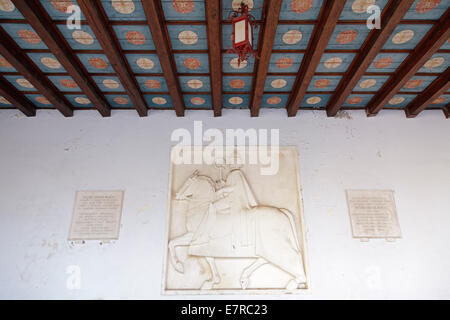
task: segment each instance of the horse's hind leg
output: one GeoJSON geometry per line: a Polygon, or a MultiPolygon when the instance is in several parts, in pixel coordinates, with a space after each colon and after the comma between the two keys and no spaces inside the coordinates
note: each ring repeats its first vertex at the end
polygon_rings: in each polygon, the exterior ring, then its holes
{"type": "Polygon", "coordinates": [[[181,236],[170,241],[169,242],[169,254],[170,260],[176,271],[181,272],[179,273],[184,273],[184,269],[183,265],[178,259],[176,254],[176,250],[175,250],[177,246],[188,246],[190,243],[193,237],[193,233],[186,233],[185,235],[181,236]]]}
{"type": "Polygon", "coordinates": [[[212,276],[209,280],[206,280],[203,284],[201,288],[203,290],[208,290],[212,289],[213,285],[221,282],[221,279],[215,263],[215,259],[211,257],[205,257],[209,265],[211,270],[212,276]]]}
{"type": "Polygon", "coordinates": [[[253,272],[263,265],[268,263],[268,261],[263,258],[259,257],[255,262],[245,269],[244,270],[241,276],[240,282],[241,284],[242,289],[244,289],[245,290],[248,286],[249,282],[249,278],[253,272]]]}

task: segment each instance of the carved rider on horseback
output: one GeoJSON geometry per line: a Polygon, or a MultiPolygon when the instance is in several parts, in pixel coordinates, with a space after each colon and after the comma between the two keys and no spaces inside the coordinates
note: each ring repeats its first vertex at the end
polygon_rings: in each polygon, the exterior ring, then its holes
{"type": "Polygon", "coordinates": [[[213,202],[194,236],[192,243],[194,249],[196,244],[213,241],[226,233],[231,234],[231,240],[230,247],[235,249],[251,245],[247,213],[252,208],[259,205],[243,172],[239,169],[243,166],[238,163],[238,159],[236,158],[230,160],[224,165],[216,164],[216,168],[220,169],[220,180],[216,182],[216,200],[213,202]],[[227,216],[230,223],[229,228],[223,225],[218,228],[216,222],[218,216],[227,216]],[[224,168],[229,170],[225,178],[221,175],[224,168]]]}

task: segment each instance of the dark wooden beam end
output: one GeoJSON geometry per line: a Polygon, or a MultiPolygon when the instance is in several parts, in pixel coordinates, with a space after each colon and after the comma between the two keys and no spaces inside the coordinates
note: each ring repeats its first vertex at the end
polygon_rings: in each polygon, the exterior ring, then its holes
{"type": "Polygon", "coordinates": [[[326,108],[328,117],[335,116],[347,99],[356,85],[382,48],[415,0],[390,0],[385,8],[381,17],[381,29],[373,29],[370,33],[357,56],[354,59],[332,96],[326,108]]]}
{"type": "Polygon", "coordinates": [[[33,103],[30,101],[19,91],[12,85],[2,76],[0,76],[0,94],[12,104],[25,114],[26,116],[30,117],[34,117],[36,114],[36,109],[33,103]]]}
{"type": "Polygon", "coordinates": [[[408,118],[413,118],[417,116],[421,112],[427,108],[432,102],[438,98],[443,94],[450,89],[450,66],[440,77],[435,80],[419,95],[405,108],[405,113],[408,118]]]}
{"type": "Polygon", "coordinates": [[[258,117],[265,86],[265,84],[274,42],[281,8],[282,0],[270,0],[266,8],[266,12],[264,21],[262,42],[259,59],[256,62],[256,77],[254,85],[253,96],[251,99],[252,103],[251,108],[251,117],[258,117]]]}
{"type": "MultiPolygon", "coordinates": [[[[128,62],[123,54],[120,46],[117,42],[109,25],[105,15],[98,1],[86,0],[78,0],[77,2],[85,16],[87,21],[104,51],[121,82],[127,94],[131,100],[140,117],[147,116],[148,112],[148,108],[145,100],[139,88],[139,86],[128,64],[128,62]]],[[[149,3],[154,1],[145,1],[149,3]]]]}
{"type": "Polygon", "coordinates": [[[73,79],[79,87],[103,116],[108,118],[111,114],[111,109],[108,102],[101,93],[97,86],[79,60],[68,45],[58,28],[55,26],[45,10],[42,6],[39,1],[33,0],[13,0],[13,3],[40,37],[73,79]]]}
{"type": "Polygon", "coordinates": [[[288,102],[287,108],[288,116],[291,117],[296,116],[298,110],[303,100],[304,96],[324,53],[338,20],[345,5],[345,1],[324,0],[322,9],[317,22],[301,64],[295,83],[293,92],[292,92],[288,102]]]}
{"type": "Polygon", "coordinates": [[[215,118],[221,116],[222,112],[222,70],[221,47],[221,28],[220,24],[221,16],[221,11],[220,0],[209,0],[205,2],[205,6],[207,26],[207,33],[209,53],[210,78],[211,84],[212,104],[215,118]]]}
{"type": "Polygon", "coordinates": [[[439,50],[442,46],[450,37],[450,9],[448,9],[442,16],[438,23],[436,23],[418,45],[414,51],[408,56],[389,79],[372,99],[366,107],[368,115],[375,116],[406,83],[411,77],[415,75],[420,68],[430,59],[433,54],[439,50]]]}
{"type": "Polygon", "coordinates": [[[154,1],[142,0],[142,4],[153,39],[167,85],[177,116],[181,117],[184,116],[185,109],[185,105],[180,85],[177,76],[177,72],[167,33],[166,26],[163,16],[163,12],[160,1],[156,0],[154,1]]]}
{"type": "Polygon", "coordinates": [[[70,117],[73,116],[73,108],[65,96],[57,90],[57,89],[53,84],[41,71],[33,62],[14,41],[4,30],[1,26],[0,29],[0,54],[4,56],[6,60],[34,86],[48,101],[66,117],[70,117]]]}
{"type": "Polygon", "coordinates": [[[444,107],[443,110],[445,116],[448,120],[450,117],[450,104],[446,104],[448,105],[444,107]]]}

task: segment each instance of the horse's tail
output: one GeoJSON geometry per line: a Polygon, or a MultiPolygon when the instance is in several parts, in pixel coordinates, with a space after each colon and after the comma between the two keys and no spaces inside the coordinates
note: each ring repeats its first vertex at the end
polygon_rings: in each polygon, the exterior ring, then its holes
{"type": "Polygon", "coordinates": [[[295,225],[296,227],[295,221],[293,215],[290,211],[286,209],[280,208],[280,211],[285,214],[288,218],[290,223],[294,238],[294,242],[293,245],[296,250],[300,252],[299,241],[295,225]]]}

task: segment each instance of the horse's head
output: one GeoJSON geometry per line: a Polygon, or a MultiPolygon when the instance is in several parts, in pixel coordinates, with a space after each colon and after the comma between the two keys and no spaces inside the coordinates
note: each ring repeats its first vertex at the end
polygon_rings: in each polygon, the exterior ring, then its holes
{"type": "Polygon", "coordinates": [[[178,200],[189,200],[192,198],[194,191],[194,183],[197,179],[199,174],[199,172],[197,169],[185,182],[176,194],[175,199],[178,200]]]}

